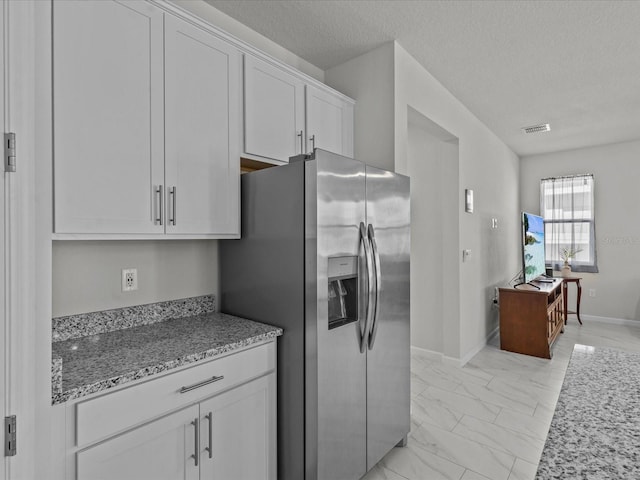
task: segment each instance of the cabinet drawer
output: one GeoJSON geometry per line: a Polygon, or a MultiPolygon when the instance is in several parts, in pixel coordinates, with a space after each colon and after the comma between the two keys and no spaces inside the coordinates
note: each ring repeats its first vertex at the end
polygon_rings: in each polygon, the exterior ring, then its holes
{"type": "Polygon", "coordinates": [[[83,446],[164,414],[175,409],[180,408],[274,370],[276,365],[275,341],[236,353],[137,385],[76,404],[76,446],[83,446]]]}

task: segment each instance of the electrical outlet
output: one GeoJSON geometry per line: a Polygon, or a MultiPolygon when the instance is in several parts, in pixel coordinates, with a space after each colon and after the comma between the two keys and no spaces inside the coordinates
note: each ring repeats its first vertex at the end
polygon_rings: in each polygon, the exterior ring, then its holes
{"type": "Polygon", "coordinates": [[[596,289],[589,289],[589,297],[596,297],[596,289]]]}
{"type": "Polygon", "coordinates": [[[133,291],[138,289],[138,284],[137,269],[133,268],[129,269],[122,269],[122,291],[124,292],[133,291]]]}

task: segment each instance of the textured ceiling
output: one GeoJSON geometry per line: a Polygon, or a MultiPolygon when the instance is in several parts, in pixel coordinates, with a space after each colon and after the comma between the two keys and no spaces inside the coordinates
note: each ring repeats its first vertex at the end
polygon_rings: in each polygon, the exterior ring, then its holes
{"type": "Polygon", "coordinates": [[[361,0],[205,0],[210,4],[313,64],[325,70],[395,39],[473,113],[520,156],[630,140],[640,138],[640,1],[543,1],[467,0],[449,1],[361,0]],[[551,123],[552,132],[525,136],[519,128],[540,123],[551,123]]]}

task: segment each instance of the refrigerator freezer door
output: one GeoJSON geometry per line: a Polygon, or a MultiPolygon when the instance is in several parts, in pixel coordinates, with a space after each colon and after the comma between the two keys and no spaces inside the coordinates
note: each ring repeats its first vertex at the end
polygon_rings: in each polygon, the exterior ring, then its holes
{"type": "Polygon", "coordinates": [[[366,166],[367,221],[375,239],[379,260],[378,300],[375,317],[370,330],[367,362],[367,469],[372,468],[387,452],[408,435],[410,427],[410,384],[409,277],[410,235],[409,181],[408,177],[366,166]]]}
{"type": "MultiPolygon", "coordinates": [[[[313,292],[318,299],[307,299],[307,307],[312,306],[315,310],[307,313],[307,328],[314,317],[316,340],[309,334],[306,348],[307,368],[307,478],[322,480],[359,480],[366,472],[366,355],[360,351],[362,321],[354,322],[330,329],[328,319],[328,266],[330,257],[358,256],[359,271],[366,262],[361,246],[359,226],[365,219],[365,173],[364,164],[318,150],[315,161],[308,161],[305,166],[306,226],[306,268],[307,292],[313,292]],[[317,364],[311,358],[317,349],[317,364]]],[[[359,296],[368,287],[361,282],[359,296]]],[[[359,308],[358,317],[360,321],[363,309],[359,308]]],[[[359,278],[367,277],[360,272],[359,278]]]]}

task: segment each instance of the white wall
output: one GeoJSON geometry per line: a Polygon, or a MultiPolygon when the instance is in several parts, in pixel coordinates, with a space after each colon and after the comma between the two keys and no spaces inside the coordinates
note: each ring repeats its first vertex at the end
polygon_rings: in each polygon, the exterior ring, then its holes
{"type": "Polygon", "coordinates": [[[399,45],[395,42],[395,154],[396,170],[400,172],[409,170],[407,115],[407,109],[411,107],[459,139],[459,179],[457,192],[458,204],[459,238],[457,264],[450,267],[460,269],[459,296],[460,313],[458,345],[444,341],[444,355],[465,361],[485,345],[486,339],[498,325],[497,313],[492,307],[491,302],[494,286],[504,286],[517,271],[519,244],[518,236],[519,222],[518,188],[519,172],[519,158],[426,70],[399,45]],[[473,214],[464,213],[463,198],[465,188],[474,189],[475,208],[473,214]],[[471,249],[471,257],[463,264],[461,253],[463,249],[471,249]],[[498,218],[499,229],[491,229],[491,218],[498,218]]]}
{"type": "Polygon", "coordinates": [[[379,48],[355,58],[325,72],[325,82],[333,88],[356,100],[355,114],[354,157],[376,167],[390,170],[394,170],[394,98],[393,94],[394,86],[393,43],[389,43],[379,48]]]}
{"type": "Polygon", "coordinates": [[[218,241],[204,240],[168,240],[160,241],[53,241],[53,273],[52,277],[53,295],[53,317],[90,312],[209,294],[215,294],[219,299],[218,241]],[[121,292],[121,270],[125,268],[137,268],[139,290],[128,292],[121,292]]]}
{"type": "Polygon", "coordinates": [[[580,313],[601,317],[640,321],[640,203],[637,198],[640,175],[640,141],[634,141],[548,154],[522,157],[520,171],[521,199],[522,210],[539,212],[539,185],[542,178],[553,176],[588,173],[594,174],[595,190],[596,247],[599,272],[594,274],[581,273],[583,290],[580,313]],[[596,297],[589,297],[588,291],[595,288],[596,297]]]}
{"type": "MultiPolygon", "coordinates": [[[[518,195],[519,163],[517,156],[396,42],[392,42],[324,73],[327,83],[356,99],[356,156],[407,175],[412,173],[410,149],[417,145],[409,139],[409,115],[410,109],[459,139],[458,173],[452,189],[451,215],[442,217],[456,224],[451,229],[453,238],[446,238],[443,243],[452,252],[452,261],[443,268],[457,270],[458,275],[452,275],[454,285],[444,289],[443,306],[458,305],[459,311],[451,309],[451,318],[445,318],[442,327],[442,354],[463,361],[485,345],[486,339],[498,326],[497,310],[493,309],[491,302],[494,286],[504,286],[519,270],[519,199],[518,195]],[[465,188],[475,189],[475,213],[469,214],[463,212],[463,196],[465,188]],[[461,249],[471,249],[472,255],[466,263],[461,262],[461,249]],[[491,218],[498,218],[499,229],[491,229],[491,218]],[[391,150],[394,163],[387,161],[391,150]]],[[[412,238],[412,244],[429,245],[429,238],[412,238]]],[[[429,179],[414,173],[412,185],[429,179]]],[[[419,293],[412,289],[412,302],[419,293]]]]}

